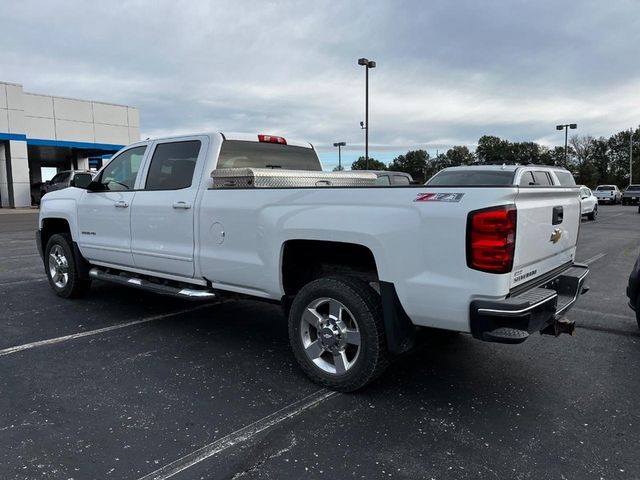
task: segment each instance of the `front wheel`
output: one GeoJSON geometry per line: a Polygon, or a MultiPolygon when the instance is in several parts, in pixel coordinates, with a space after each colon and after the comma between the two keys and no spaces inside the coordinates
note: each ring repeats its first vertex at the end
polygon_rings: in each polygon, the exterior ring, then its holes
{"type": "Polygon", "coordinates": [[[380,297],[368,284],[360,280],[348,277],[337,276],[318,279],[309,283],[300,290],[294,299],[290,311],[288,323],[290,343],[295,357],[302,370],[314,382],[328,388],[344,392],[350,392],[362,388],[383,373],[388,364],[388,355],[386,346],[380,297]]]}
{"type": "Polygon", "coordinates": [[[46,272],[50,286],[58,296],[65,298],[79,297],[87,292],[91,284],[91,280],[82,278],[79,274],[73,254],[71,238],[69,234],[64,233],[62,234],[55,234],[48,240],[45,252],[44,260],[46,272]]]}
{"type": "Polygon", "coordinates": [[[596,205],[593,210],[593,211],[586,215],[589,220],[595,221],[597,216],[598,210],[596,205]]]}

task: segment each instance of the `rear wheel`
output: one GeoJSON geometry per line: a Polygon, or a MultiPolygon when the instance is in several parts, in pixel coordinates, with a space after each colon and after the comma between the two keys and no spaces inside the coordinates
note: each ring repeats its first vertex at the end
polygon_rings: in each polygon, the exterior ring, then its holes
{"type": "Polygon", "coordinates": [[[91,284],[91,279],[82,279],[79,275],[73,253],[71,236],[68,234],[65,233],[61,234],[53,234],[47,243],[44,260],[46,272],[50,286],[58,296],[65,298],[79,297],[87,292],[91,284]]]}
{"type": "Polygon", "coordinates": [[[289,316],[289,338],[295,358],[306,375],[313,381],[325,387],[344,392],[354,391],[365,386],[383,373],[388,364],[388,356],[385,339],[380,297],[368,284],[360,280],[348,277],[325,277],[311,282],[301,289],[293,301],[289,316]]]}

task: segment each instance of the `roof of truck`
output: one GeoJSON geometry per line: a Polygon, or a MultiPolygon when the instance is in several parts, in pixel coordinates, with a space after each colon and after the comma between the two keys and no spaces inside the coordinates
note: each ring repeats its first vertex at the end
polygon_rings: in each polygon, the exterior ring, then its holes
{"type": "Polygon", "coordinates": [[[273,138],[284,139],[286,143],[278,142],[271,142],[306,148],[313,148],[312,144],[308,142],[292,139],[281,135],[256,133],[236,132],[201,132],[197,133],[189,133],[158,137],[145,140],[145,141],[154,140],[166,140],[179,139],[187,137],[206,136],[219,138],[220,135],[226,140],[260,142],[261,141],[259,137],[269,137],[273,138]]]}
{"type": "Polygon", "coordinates": [[[526,168],[538,168],[555,170],[566,171],[568,172],[568,170],[562,167],[546,165],[528,164],[524,165],[520,164],[508,164],[496,165],[490,164],[488,165],[466,165],[450,167],[446,167],[446,168],[442,170],[463,170],[467,169],[471,170],[475,169],[492,170],[512,171],[513,172],[519,169],[526,168]]]}

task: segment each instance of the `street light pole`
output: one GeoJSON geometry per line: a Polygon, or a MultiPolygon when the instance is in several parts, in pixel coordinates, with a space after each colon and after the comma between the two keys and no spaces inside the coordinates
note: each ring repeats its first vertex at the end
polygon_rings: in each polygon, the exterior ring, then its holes
{"type": "Polygon", "coordinates": [[[332,144],[334,147],[338,147],[339,155],[339,160],[338,171],[342,171],[341,162],[341,148],[342,146],[346,146],[346,142],[337,142],[332,144]]]}
{"type": "Polygon", "coordinates": [[[632,179],[632,169],[633,149],[633,126],[630,130],[630,174],[629,185],[633,184],[632,179]]]}
{"type": "Polygon", "coordinates": [[[565,146],[564,165],[565,169],[567,167],[568,145],[568,129],[575,129],[577,128],[577,124],[562,124],[556,126],[557,131],[558,130],[565,130],[565,146]]]}
{"type": "Polygon", "coordinates": [[[365,166],[368,171],[368,163],[369,159],[368,154],[368,134],[369,130],[368,111],[368,73],[369,69],[376,67],[376,61],[371,61],[365,58],[358,59],[358,64],[365,67],[365,122],[360,122],[361,128],[365,130],[365,166]]]}

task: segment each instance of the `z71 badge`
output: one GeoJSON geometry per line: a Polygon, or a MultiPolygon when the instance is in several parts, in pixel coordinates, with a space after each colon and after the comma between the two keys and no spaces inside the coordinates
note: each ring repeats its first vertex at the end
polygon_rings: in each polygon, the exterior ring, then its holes
{"type": "Polygon", "coordinates": [[[424,202],[428,201],[445,202],[456,202],[454,203],[460,202],[465,193],[419,193],[413,202],[424,202]]]}

